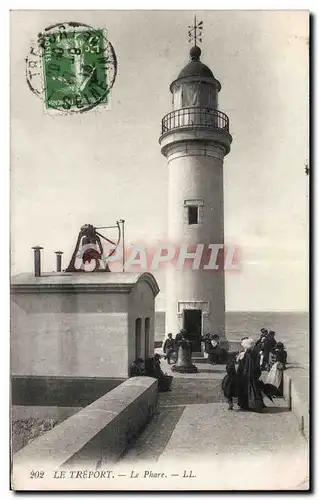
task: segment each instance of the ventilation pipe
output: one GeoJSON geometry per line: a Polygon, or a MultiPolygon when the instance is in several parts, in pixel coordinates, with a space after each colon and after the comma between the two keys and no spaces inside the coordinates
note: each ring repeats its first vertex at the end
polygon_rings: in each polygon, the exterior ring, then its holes
{"type": "Polygon", "coordinates": [[[41,275],[41,250],[44,248],[40,246],[36,246],[31,248],[34,250],[34,273],[35,277],[40,277],[41,275]]]}

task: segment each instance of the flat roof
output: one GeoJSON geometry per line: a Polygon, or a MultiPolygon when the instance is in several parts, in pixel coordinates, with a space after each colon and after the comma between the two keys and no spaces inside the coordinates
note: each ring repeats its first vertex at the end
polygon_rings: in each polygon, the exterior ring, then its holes
{"type": "Polygon", "coordinates": [[[141,273],[119,272],[77,272],[73,273],[59,272],[44,273],[44,271],[39,278],[30,273],[21,273],[11,277],[11,293],[20,292],[20,293],[33,292],[60,292],[79,292],[84,291],[116,293],[129,293],[135,284],[139,281],[144,281],[148,283],[152,290],[155,296],[159,293],[159,288],[156,279],[152,274],[147,272],[141,273]]]}

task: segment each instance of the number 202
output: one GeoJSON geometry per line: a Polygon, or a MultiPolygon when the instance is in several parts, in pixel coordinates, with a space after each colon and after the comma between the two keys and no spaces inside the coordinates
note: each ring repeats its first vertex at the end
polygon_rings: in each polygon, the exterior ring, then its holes
{"type": "Polygon", "coordinates": [[[43,478],[44,476],[44,472],[42,471],[33,471],[33,469],[30,473],[30,478],[34,479],[43,478]]]}

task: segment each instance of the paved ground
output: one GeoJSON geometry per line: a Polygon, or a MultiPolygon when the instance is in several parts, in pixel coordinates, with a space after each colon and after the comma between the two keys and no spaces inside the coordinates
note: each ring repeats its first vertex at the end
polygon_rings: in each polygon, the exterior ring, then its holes
{"type": "Polygon", "coordinates": [[[210,473],[205,484],[212,489],[307,489],[308,465],[308,454],[307,443],[298,431],[294,415],[284,407],[277,402],[262,414],[247,412],[235,411],[231,412],[227,410],[227,406],[220,403],[187,405],[184,410],[165,448],[159,457],[158,464],[171,464],[171,468],[176,469],[176,464],[183,464],[183,469],[192,469],[197,476],[201,468],[205,470],[209,466],[210,473]]]}
{"type": "MultiPolygon", "coordinates": [[[[308,464],[307,460],[308,448],[307,442],[299,432],[295,416],[289,411],[282,399],[276,399],[274,404],[265,399],[268,409],[262,414],[238,411],[229,411],[219,386],[226,370],[223,366],[210,367],[204,363],[197,363],[200,372],[196,374],[181,374],[175,373],[171,392],[159,394],[158,411],[146,429],[127,451],[121,462],[125,464],[140,463],[148,466],[169,467],[174,470],[179,467],[192,469],[194,474],[202,475],[198,489],[307,489],[308,464]],[[209,467],[208,475],[203,472],[209,467]]],[[[170,368],[164,360],[162,364],[163,371],[170,373],[170,368]]]]}

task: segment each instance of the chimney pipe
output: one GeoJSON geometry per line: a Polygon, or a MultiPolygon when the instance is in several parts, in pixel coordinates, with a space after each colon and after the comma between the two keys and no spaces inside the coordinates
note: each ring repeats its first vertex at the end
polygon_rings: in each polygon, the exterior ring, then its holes
{"type": "Polygon", "coordinates": [[[34,273],[35,277],[40,277],[41,275],[41,250],[44,248],[40,246],[36,246],[31,248],[34,250],[34,273]]]}
{"type": "Polygon", "coordinates": [[[57,251],[55,252],[56,256],[56,270],[57,272],[61,272],[62,270],[62,258],[63,252],[61,251],[57,251]]]}

